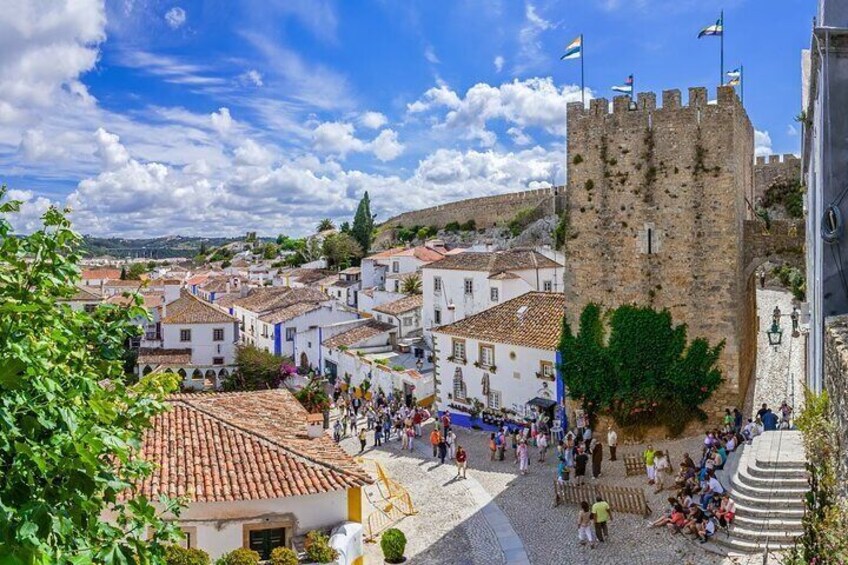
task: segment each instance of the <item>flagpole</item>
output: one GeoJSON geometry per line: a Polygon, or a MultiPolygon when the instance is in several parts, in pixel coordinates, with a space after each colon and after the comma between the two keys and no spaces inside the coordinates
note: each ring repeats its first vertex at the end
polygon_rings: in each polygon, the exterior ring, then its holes
{"type": "Polygon", "coordinates": [[[720,15],[721,27],[721,41],[720,52],[721,50],[720,59],[720,80],[719,84],[720,86],[724,84],[724,41],[725,23],[724,19],[723,10],[722,10],[720,15]]]}
{"type": "Polygon", "coordinates": [[[741,100],[743,107],[744,105],[744,83],[745,85],[744,76],[744,65],[740,65],[740,88],[741,100]]]}
{"type": "Polygon", "coordinates": [[[585,90],[584,69],[585,47],[583,35],[581,32],[580,37],[580,49],[581,71],[581,101],[585,109],[585,90]]]}
{"type": "Polygon", "coordinates": [[[631,103],[633,100],[633,96],[635,92],[635,74],[631,74],[632,81],[631,82],[631,86],[630,95],[631,103]]]}

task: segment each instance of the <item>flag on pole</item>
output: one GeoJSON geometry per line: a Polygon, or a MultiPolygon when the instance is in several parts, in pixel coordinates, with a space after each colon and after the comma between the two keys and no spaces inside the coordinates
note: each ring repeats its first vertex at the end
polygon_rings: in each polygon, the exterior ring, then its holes
{"type": "Polygon", "coordinates": [[[561,60],[576,59],[581,58],[582,54],[582,34],[572,41],[566,48],[564,53],[561,57],[561,60]]]}
{"type": "Polygon", "coordinates": [[[731,79],[739,79],[741,76],[741,68],[738,68],[733,70],[726,73],[726,76],[731,79]]]}
{"type": "Polygon", "coordinates": [[[704,28],[699,32],[698,37],[699,39],[706,36],[723,36],[723,17],[720,17],[714,25],[708,26],[704,28]]]}
{"type": "Polygon", "coordinates": [[[734,87],[740,84],[740,79],[738,78],[734,78],[725,83],[725,86],[734,86],[734,87]]]}
{"type": "Polygon", "coordinates": [[[633,85],[634,79],[632,74],[627,77],[624,85],[620,86],[613,86],[612,89],[614,91],[624,93],[632,96],[633,90],[633,85]]]}

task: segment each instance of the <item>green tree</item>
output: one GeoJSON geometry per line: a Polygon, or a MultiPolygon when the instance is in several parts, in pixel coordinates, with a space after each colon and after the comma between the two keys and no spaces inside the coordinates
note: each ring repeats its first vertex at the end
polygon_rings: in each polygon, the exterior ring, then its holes
{"type": "Polygon", "coordinates": [[[360,201],[356,212],[351,230],[351,234],[361,248],[364,256],[369,253],[374,227],[374,218],[371,212],[370,205],[370,199],[367,190],[360,201]]]}
{"type": "MultiPolygon", "coordinates": [[[[125,341],[139,331],[132,318],[146,315],[138,296],[129,308],[102,305],[93,312],[75,311],[59,300],[73,295],[78,281],[81,237],[72,230],[65,212],[52,207],[42,215],[42,228],[28,236],[14,237],[9,219],[20,209],[20,202],[4,201],[5,187],[0,188],[0,470],[0,551],[6,564],[134,564],[163,563],[166,546],[177,539],[176,525],[160,520],[154,507],[145,497],[135,495],[128,488],[150,474],[151,465],[137,457],[143,431],[150,427],[152,417],[164,409],[163,396],[177,383],[149,377],[132,386],[126,384],[123,363],[125,341]]],[[[179,512],[178,503],[161,500],[165,511],[179,512]]]]}
{"type": "Polygon", "coordinates": [[[316,227],[316,231],[320,233],[321,232],[335,229],[335,225],[333,221],[329,218],[323,218],[316,227]]]}
{"type": "Polygon", "coordinates": [[[140,280],[141,276],[146,272],[146,266],[142,263],[133,263],[130,267],[126,274],[126,280],[140,280]]]}
{"type": "Polygon", "coordinates": [[[629,305],[621,306],[608,312],[605,319],[599,306],[590,303],[581,314],[578,335],[573,334],[568,324],[564,320],[560,347],[563,376],[571,397],[580,401],[589,412],[609,414],[622,426],[665,425],[673,435],[679,434],[691,419],[707,417],[699,407],[720,385],[723,376],[717,366],[725,341],[712,348],[705,339],[695,339],[688,343],[686,325],[673,326],[670,312],[629,305]]]}
{"type": "Polygon", "coordinates": [[[232,391],[245,391],[278,388],[283,381],[295,371],[289,359],[278,357],[269,352],[260,349],[252,345],[239,345],[236,350],[236,360],[237,370],[224,380],[222,385],[225,390],[232,391]]]}
{"type": "Polygon", "coordinates": [[[200,248],[198,254],[198,255],[202,256],[206,256],[208,253],[207,243],[204,241],[200,243],[200,248]]]}
{"type": "Polygon", "coordinates": [[[351,229],[350,223],[347,220],[340,225],[339,230],[342,233],[350,233],[351,229]]]}
{"type": "Polygon", "coordinates": [[[263,258],[266,260],[270,260],[275,258],[279,255],[279,250],[278,246],[274,243],[269,242],[264,245],[262,249],[263,258]]]}
{"type": "Polygon", "coordinates": [[[329,266],[334,267],[344,267],[349,266],[351,262],[363,256],[363,251],[361,247],[351,235],[342,233],[329,235],[323,242],[323,254],[326,258],[329,266]]]}
{"type": "Polygon", "coordinates": [[[414,273],[405,277],[402,281],[401,288],[401,292],[405,294],[417,295],[422,293],[422,280],[420,274],[414,273]]]}
{"type": "Polygon", "coordinates": [[[122,266],[120,274],[120,280],[127,280],[127,272],[126,267],[122,266]]]}

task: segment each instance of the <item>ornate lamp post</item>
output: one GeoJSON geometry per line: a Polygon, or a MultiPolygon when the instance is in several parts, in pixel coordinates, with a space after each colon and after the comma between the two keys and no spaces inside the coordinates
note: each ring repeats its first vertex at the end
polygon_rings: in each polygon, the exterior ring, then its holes
{"type": "Polygon", "coordinates": [[[778,306],[776,306],[773,312],[773,321],[770,329],[766,332],[769,340],[769,344],[775,348],[777,352],[777,347],[781,344],[783,331],[780,327],[779,322],[782,314],[778,306]]]}

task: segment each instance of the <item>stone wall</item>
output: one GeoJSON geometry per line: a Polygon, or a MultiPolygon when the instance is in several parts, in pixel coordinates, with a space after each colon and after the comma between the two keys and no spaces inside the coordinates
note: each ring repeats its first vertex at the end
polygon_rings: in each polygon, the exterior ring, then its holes
{"type": "Polygon", "coordinates": [[[744,224],[745,256],[745,275],[753,274],[757,267],[765,261],[782,262],[803,255],[805,246],[804,220],[772,220],[767,230],[763,221],[755,220],[746,220],[744,224]]]}
{"type": "Polygon", "coordinates": [[[506,225],[519,211],[530,208],[534,210],[533,220],[553,215],[562,210],[564,187],[552,187],[470,199],[439,205],[415,211],[406,212],[387,220],[381,228],[381,235],[377,243],[385,243],[391,239],[393,229],[398,227],[431,226],[442,228],[448,223],[455,222],[462,224],[473,219],[478,229],[506,225]]]}
{"type": "Polygon", "coordinates": [[[705,337],[712,343],[727,340],[720,363],[726,380],[708,410],[716,415],[726,406],[741,406],[756,363],[756,315],[753,278],[745,275],[744,222],[751,218],[748,204],[753,195],[753,128],[732,87],[720,87],[716,104],[708,104],[706,88],[690,88],[688,105],[682,105],[679,90],[664,91],[661,107],[657,107],[655,93],[639,93],[635,106],[625,97],[615,97],[611,114],[607,99],[592,99],[589,110],[576,103],[568,106],[568,158],[566,268],[566,293],[570,322],[575,323],[584,306],[591,301],[610,308],[628,302],[669,309],[675,322],[688,324],[690,337],[705,337]]]}
{"type": "MultiPolygon", "coordinates": [[[[837,426],[841,469],[839,476],[845,477],[848,467],[848,315],[827,317],[824,342],[824,387],[830,397],[831,407],[837,426]]],[[[843,496],[848,496],[848,482],[842,480],[841,485],[843,496]]]]}
{"type": "Polygon", "coordinates": [[[784,180],[801,180],[801,160],[793,154],[783,154],[782,159],[780,155],[758,156],[754,166],[754,178],[753,182],[754,190],[752,204],[756,207],[761,207],[762,200],[767,189],[775,183],[784,180]]]}

